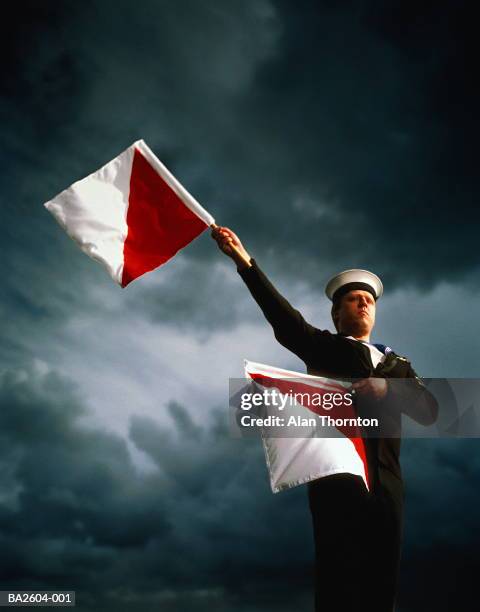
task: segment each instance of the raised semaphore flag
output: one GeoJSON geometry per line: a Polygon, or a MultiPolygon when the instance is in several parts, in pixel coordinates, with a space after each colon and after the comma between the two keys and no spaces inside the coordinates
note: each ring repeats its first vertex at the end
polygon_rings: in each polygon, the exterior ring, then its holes
{"type": "Polygon", "coordinates": [[[143,140],[138,140],[117,157],[89,176],[76,182],[45,204],[63,228],[85,253],[105,267],[113,280],[123,287],[140,276],[163,264],[215,222],[213,217],[198,203],[160,161],[143,140]]]}

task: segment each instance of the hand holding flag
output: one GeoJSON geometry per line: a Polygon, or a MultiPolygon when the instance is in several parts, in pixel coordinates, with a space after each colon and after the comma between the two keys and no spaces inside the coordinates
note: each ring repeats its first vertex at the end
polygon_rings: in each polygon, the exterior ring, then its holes
{"type": "Polygon", "coordinates": [[[221,251],[234,260],[240,270],[250,266],[250,256],[237,236],[230,228],[213,225],[212,228],[212,237],[217,243],[221,251]]]}

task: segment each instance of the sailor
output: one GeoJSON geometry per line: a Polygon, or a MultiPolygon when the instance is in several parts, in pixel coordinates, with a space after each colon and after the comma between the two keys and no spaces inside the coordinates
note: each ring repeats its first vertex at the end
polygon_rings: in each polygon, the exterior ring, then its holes
{"type": "Polygon", "coordinates": [[[383,294],[383,285],[378,276],[366,270],[347,270],[333,277],[326,286],[327,297],[332,301],[331,314],[337,334],[314,327],[279,293],[244,247],[236,234],[227,227],[214,227],[212,234],[220,249],[236,263],[238,272],[273,329],[276,339],[305,362],[308,373],[353,381],[353,387],[363,405],[391,416],[394,434],[384,438],[367,438],[366,443],[370,490],[366,488],[362,477],[350,474],[336,474],[315,480],[308,484],[308,497],[312,517],[315,546],[315,611],[337,612],[350,611],[359,607],[373,612],[390,612],[394,611],[402,537],[403,505],[403,483],[399,459],[400,449],[400,421],[402,411],[427,426],[435,421],[438,409],[436,401],[421,382],[407,359],[398,355],[387,346],[369,342],[374,327],[377,301],[383,294]]]}

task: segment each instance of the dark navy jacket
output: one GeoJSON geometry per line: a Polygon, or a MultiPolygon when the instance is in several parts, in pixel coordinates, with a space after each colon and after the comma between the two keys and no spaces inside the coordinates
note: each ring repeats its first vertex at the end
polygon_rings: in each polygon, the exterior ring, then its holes
{"type": "MultiPolygon", "coordinates": [[[[309,374],[325,376],[345,380],[358,379],[374,376],[386,377],[388,384],[388,391],[385,400],[376,403],[375,410],[387,409],[392,421],[392,427],[398,435],[382,438],[370,438],[367,443],[368,464],[372,486],[386,488],[401,504],[402,490],[402,478],[399,460],[400,448],[400,423],[402,411],[422,424],[429,425],[435,421],[438,407],[436,401],[417,376],[408,360],[392,352],[388,354],[384,363],[374,368],[369,349],[365,344],[342,335],[319,329],[307,323],[299,311],[293,308],[290,304],[275,288],[252,258],[252,266],[238,272],[271,325],[277,340],[304,361],[309,374]],[[395,379],[403,379],[401,383],[395,384],[395,379]]],[[[367,405],[364,412],[369,410],[367,405]]]]}

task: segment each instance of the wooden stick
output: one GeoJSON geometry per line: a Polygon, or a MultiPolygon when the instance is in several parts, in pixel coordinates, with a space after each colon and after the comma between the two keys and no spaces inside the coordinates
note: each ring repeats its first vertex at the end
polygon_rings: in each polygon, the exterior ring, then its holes
{"type": "MultiPolygon", "coordinates": [[[[235,253],[236,254],[238,259],[248,267],[252,267],[251,266],[250,260],[245,257],[239,250],[237,246],[235,246],[232,241],[229,245],[229,246],[235,253]]],[[[213,229],[217,229],[219,226],[215,223],[214,223],[209,226],[213,229]]]]}

